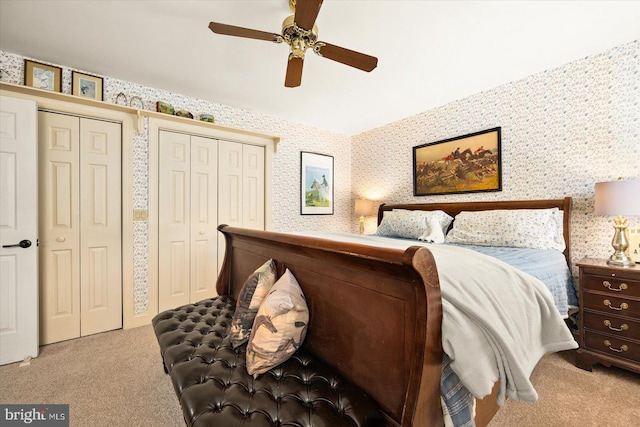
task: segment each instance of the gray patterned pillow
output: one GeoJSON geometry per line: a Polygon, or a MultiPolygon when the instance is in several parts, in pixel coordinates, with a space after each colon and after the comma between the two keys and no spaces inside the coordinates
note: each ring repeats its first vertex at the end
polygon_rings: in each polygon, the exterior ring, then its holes
{"type": "Polygon", "coordinates": [[[305,338],[309,319],[309,312],[304,295],[297,281],[288,269],[272,288],[260,307],[254,322],[246,353],[246,365],[248,373],[256,378],[263,373],[287,360],[300,346],[305,338]]]}
{"type": "Polygon", "coordinates": [[[240,292],[231,324],[230,333],[230,339],[234,348],[248,341],[254,321],[259,308],[262,302],[276,281],[276,269],[274,261],[270,259],[261,266],[247,278],[240,292]]]}

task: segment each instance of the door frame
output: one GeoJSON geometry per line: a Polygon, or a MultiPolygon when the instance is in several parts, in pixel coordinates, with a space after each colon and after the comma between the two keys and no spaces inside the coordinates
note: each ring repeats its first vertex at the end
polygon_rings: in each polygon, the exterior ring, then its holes
{"type": "Polygon", "coordinates": [[[158,251],[158,197],[159,187],[158,183],[159,147],[159,130],[165,130],[171,132],[184,133],[203,137],[265,147],[265,229],[271,230],[271,215],[272,197],[271,199],[272,158],[280,138],[272,138],[232,129],[212,129],[203,127],[196,124],[180,123],[173,120],[165,120],[150,116],[148,126],[149,131],[148,198],[148,293],[147,313],[143,316],[137,316],[136,321],[146,322],[141,324],[150,323],[153,316],[158,313],[158,270],[159,266],[158,251]]]}
{"type": "Polygon", "coordinates": [[[39,110],[48,110],[53,112],[116,122],[121,123],[122,127],[121,168],[121,183],[122,189],[121,197],[122,219],[121,241],[122,289],[123,328],[125,329],[151,322],[136,324],[134,308],[134,263],[133,259],[134,231],[133,200],[133,148],[137,125],[137,117],[126,112],[95,107],[88,105],[33,95],[26,93],[1,90],[3,95],[32,100],[36,101],[39,110]]]}

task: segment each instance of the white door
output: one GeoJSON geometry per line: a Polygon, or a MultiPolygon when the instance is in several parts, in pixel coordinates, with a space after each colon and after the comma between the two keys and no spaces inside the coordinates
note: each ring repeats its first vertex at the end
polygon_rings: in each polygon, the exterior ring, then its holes
{"type": "Polygon", "coordinates": [[[189,303],[190,295],[190,220],[191,214],[190,191],[190,135],[164,131],[160,131],[159,144],[159,282],[159,312],[189,303]]]}
{"type": "Polygon", "coordinates": [[[166,131],[160,131],[159,141],[159,310],[161,311],[214,296],[217,271],[217,204],[216,192],[217,184],[217,149],[216,140],[192,135],[166,131]]]}
{"type": "Polygon", "coordinates": [[[190,226],[191,238],[191,270],[190,297],[192,303],[216,296],[217,260],[217,148],[216,141],[211,139],[197,136],[191,136],[191,222],[190,226]]]}
{"type": "Polygon", "coordinates": [[[80,239],[79,198],[79,118],[73,116],[43,112],[39,112],[39,166],[40,246],[40,261],[41,315],[40,342],[44,344],[80,337],[80,266],[79,243],[80,239]]]}
{"type": "Polygon", "coordinates": [[[244,228],[257,229],[264,229],[264,198],[265,200],[264,179],[265,170],[264,163],[264,147],[260,146],[247,145],[243,145],[243,180],[242,225],[244,228]]]}
{"type": "Polygon", "coordinates": [[[41,343],[46,344],[115,329],[122,327],[121,223],[121,124],[49,112],[39,112],[40,213],[40,256],[41,320],[41,343]]]}
{"type": "MultiPolygon", "coordinates": [[[[218,207],[219,205],[218,219],[219,223],[237,227],[243,227],[242,215],[242,184],[243,180],[242,171],[243,156],[242,151],[243,144],[226,141],[219,141],[219,166],[218,207]]],[[[226,242],[222,233],[219,233],[218,240],[218,264],[220,270],[224,260],[226,242]]]]}
{"type": "MultiPolygon", "coordinates": [[[[265,160],[264,147],[219,140],[219,180],[218,204],[219,208],[218,219],[219,224],[226,224],[232,226],[254,229],[264,229],[265,216],[264,212],[265,186],[264,174],[265,170],[264,164],[265,160]]],[[[221,269],[225,252],[225,240],[221,233],[218,239],[218,264],[221,269]]]]}
{"type": "Polygon", "coordinates": [[[81,231],[80,248],[80,275],[81,291],[80,295],[81,337],[122,327],[121,214],[121,125],[117,123],[80,118],[80,227],[81,231]]]}
{"type": "Polygon", "coordinates": [[[1,246],[0,251],[0,365],[38,356],[38,209],[37,188],[38,183],[37,140],[37,106],[34,101],[17,99],[0,96],[0,242],[1,246]]]}

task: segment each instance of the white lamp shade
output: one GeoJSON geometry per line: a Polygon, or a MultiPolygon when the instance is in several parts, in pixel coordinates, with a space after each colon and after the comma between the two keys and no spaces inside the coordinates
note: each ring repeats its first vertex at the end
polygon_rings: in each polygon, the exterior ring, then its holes
{"type": "Polygon", "coordinates": [[[373,203],[371,200],[359,199],[355,201],[355,215],[358,216],[367,216],[371,215],[371,211],[372,209],[373,203]]]}
{"type": "Polygon", "coordinates": [[[610,215],[615,216],[619,215],[626,216],[640,216],[640,180],[629,180],[625,181],[619,181],[596,183],[595,188],[595,215],[610,215]]]}

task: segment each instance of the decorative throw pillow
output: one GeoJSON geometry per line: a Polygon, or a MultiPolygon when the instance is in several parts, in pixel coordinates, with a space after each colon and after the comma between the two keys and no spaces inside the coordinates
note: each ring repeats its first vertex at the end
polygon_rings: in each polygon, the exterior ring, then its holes
{"type": "Polygon", "coordinates": [[[497,210],[470,212],[464,211],[456,216],[453,228],[447,235],[445,239],[447,243],[468,244],[473,245],[549,249],[555,249],[561,252],[566,248],[562,232],[562,212],[556,208],[551,209],[531,209],[497,210]]]}
{"type": "Polygon", "coordinates": [[[260,307],[254,322],[246,352],[246,365],[248,373],[256,378],[263,373],[287,360],[300,346],[305,338],[309,319],[309,312],[304,295],[297,281],[288,268],[281,278],[274,285],[260,307]]]}
{"type": "Polygon", "coordinates": [[[274,261],[270,259],[252,273],[245,282],[240,292],[236,305],[236,309],[233,316],[230,329],[230,339],[234,348],[248,341],[254,321],[259,308],[262,302],[276,281],[276,267],[274,261]]]}

